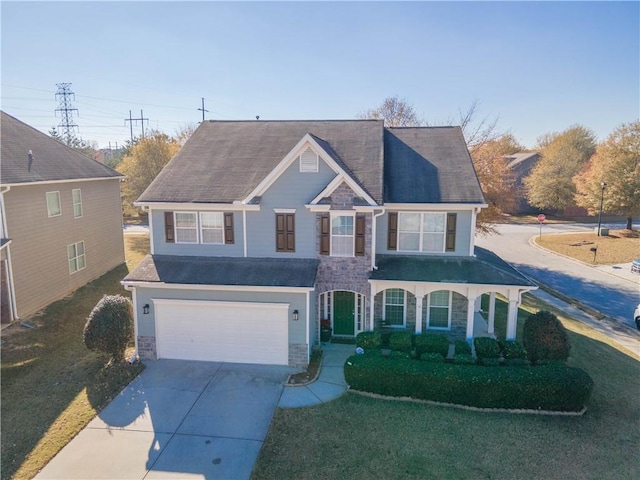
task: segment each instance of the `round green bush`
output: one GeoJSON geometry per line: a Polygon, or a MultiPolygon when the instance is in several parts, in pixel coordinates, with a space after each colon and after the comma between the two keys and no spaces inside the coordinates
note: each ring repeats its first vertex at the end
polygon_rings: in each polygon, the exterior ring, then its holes
{"type": "Polygon", "coordinates": [[[569,356],[571,346],[568,335],[565,328],[555,315],[547,311],[539,311],[538,313],[530,315],[525,322],[523,332],[523,341],[528,357],[532,364],[535,364],[541,360],[553,360],[566,361],[569,356]]]}
{"type": "Polygon", "coordinates": [[[407,353],[411,352],[412,348],[412,334],[405,332],[395,332],[390,335],[389,345],[392,350],[407,353]]]}
{"type": "Polygon", "coordinates": [[[458,339],[459,340],[455,340],[455,354],[458,355],[458,354],[465,355],[471,355],[472,351],[471,347],[467,341],[458,339]]]}
{"type": "Polygon", "coordinates": [[[500,357],[500,347],[498,343],[495,339],[488,337],[475,337],[473,341],[475,346],[476,356],[481,359],[485,359],[489,358],[496,359],[500,357]]]}
{"type": "Polygon", "coordinates": [[[520,342],[513,340],[505,340],[499,342],[503,357],[507,360],[512,359],[526,359],[526,351],[524,347],[520,342]]]}
{"type": "Polygon", "coordinates": [[[380,332],[368,331],[359,333],[356,338],[356,346],[364,349],[365,351],[370,350],[376,349],[380,348],[382,341],[380,332]]]}
{"type": "Polygon", "coordinates": [[[113,361],[117,362],[123,360],[126,348],[133,336],[132,308],[130,300],[120,295],[106,295],[95,305],[88,318],[83,331],[83,342],[88,349],[110,354],[113,361]]]}
{"type": "Polygon", "coordinates": [[[449,341],[445,334],[431,334],[428,333],[424,334],[420,334],[414,335],[414,343],[417,355],[420,356],[425,353],[437,353],[446,358],[448,354],[449,346],[449,341]]]}

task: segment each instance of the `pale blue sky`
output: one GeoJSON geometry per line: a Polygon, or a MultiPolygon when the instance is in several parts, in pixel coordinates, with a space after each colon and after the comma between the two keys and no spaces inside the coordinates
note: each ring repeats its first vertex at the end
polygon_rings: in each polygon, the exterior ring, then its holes
{"type": "Polygon", "coordinates": [[[640,2],[379,2],[231,3],[209,2],[1,2],[2,52],[2,110],[45,132],[61,121],[53,114],[58,105],[54,96],[57,83],[71,82],[79,115],[74,116],[81,137],[99,142],[100,146],[122,144],[130,135],[124,120],[131,110],[135,119],[142,108],[152,127],[173,134],[183,125],[200,122],[200,97],[206,98],[207,119],[326,119],[352,118],[395,94],[407,100],[429,123],[444,123],[478,99],[480,117],[499,118],[498,129],[511,132],[524,145],[532,148],[538,135],[580,124],[592,129],[602,141],[620,123],[636,120],[640,115],[640,2]]]}

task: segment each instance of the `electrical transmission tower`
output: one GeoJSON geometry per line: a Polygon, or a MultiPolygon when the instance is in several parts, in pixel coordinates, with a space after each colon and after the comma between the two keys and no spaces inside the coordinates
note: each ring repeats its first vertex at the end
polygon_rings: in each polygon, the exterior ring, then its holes
{"type": "Polygon", "coordinates": [[[60,112],[61,116],[61,120],[59,126],[62,130],[62,135],[67,144],[74,135],[74,129],[78,128],[78,126],[73,120],[73,112],[79,109],[74,108],[71,102],[75,99],[75,94],[70,90],[71,83],[57,83],[58,90],[54,96],[59,100],[59,106],[55,110],[55,112],[60,112]]]}

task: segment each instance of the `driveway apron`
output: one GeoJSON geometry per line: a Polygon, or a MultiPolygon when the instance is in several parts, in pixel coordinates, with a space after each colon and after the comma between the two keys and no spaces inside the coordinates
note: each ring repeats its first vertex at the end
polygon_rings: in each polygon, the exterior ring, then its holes
{"type": "Polygon", "coordinates": [[[171,360],[148,361],[145,370],[127,387],[37,475],[36,479],[187,479],[248,479],[250,475],[282,393],[284,382],[291,371],[289,367],[171,360]]]}

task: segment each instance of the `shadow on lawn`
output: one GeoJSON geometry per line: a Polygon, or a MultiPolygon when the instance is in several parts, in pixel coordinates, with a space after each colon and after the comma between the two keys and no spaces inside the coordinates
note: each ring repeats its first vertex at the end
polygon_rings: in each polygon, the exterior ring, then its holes
{"type": "Polygon", "coordinates": [[[2,398],[1,465],[3,478],[11,478],[22,467],[25,471],[20,476],[32,475],[47,462],[66,443],[65,436],[73,436],[93,414],[89,407],[77,407],[78,411],[68,411],[86,387],[93,408],[99,409],[135,376],[132,371],[119,371],[104,369],[106,357],[87,350],[82,341],[82,333],[87,316],[104,294],[127,294],[119,283],[129,270],[122,264],[99,278],[82,287],[68,297],[51,304],[40,314],[29,319],[37,328],[28,329],[15,324],[2,331],[2,398]],[[56,421],[63,423],[49,432],[56,421]],[[46,435],[48,441],[40,443],[46,435]]]}

